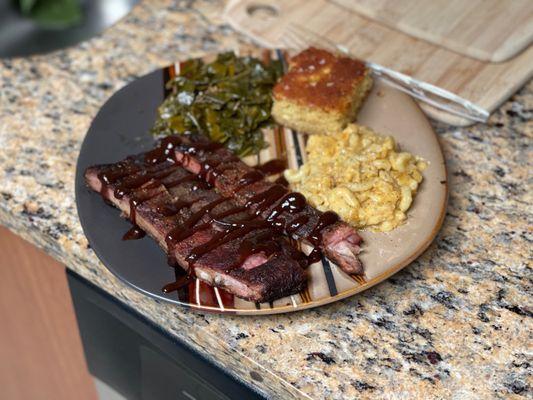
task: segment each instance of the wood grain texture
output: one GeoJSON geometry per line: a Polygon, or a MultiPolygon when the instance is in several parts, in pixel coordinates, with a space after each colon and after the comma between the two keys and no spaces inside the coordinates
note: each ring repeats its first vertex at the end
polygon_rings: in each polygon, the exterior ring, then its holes
{"type": "Polygon", "coordinates": [[[425,40],[442,47],[482,61],[499,62],[509,60],[530,45],[533,38],[533,0],[433,0],[429,1],[411,0],[330,0],[354,12],[419,39],[425,40]]]}
{"type": "MultiPolygon", "coordinates": [[[[278,12],[275,16],[263,13],[249,14],[250,7],[259,3],[254,0],[234,0],[228,4],[224,17],[234,28],[252,37],[266,47],[287,47],[284,32],[289,23],[299,25],[320,35],[325,36],[337,43],[347,46],[356,57],[378,63],[448,90],[490,111],[494,110],[528,81],[533,75],[533,45],[508,62],[496,63],[483,62],[415,38],[383,25],[370,20],[337,5],[323,0],[274,0],[267,3],[278,12]]],[[[433,118],[455,125],[468,125],[472,122],[421,103],[422,108],[433,118]]]]}
{"type": "Polygon", "coordinates": [[[2,325],[0,332],[0,398],[14,400],[44,399],[65,400],[69,399],[92,400],[97,398],[95,388],[86,366],[65,272],[65,268],[44,253],[13,234],[5,228],[0,227],[0,318],[2,325]]]}

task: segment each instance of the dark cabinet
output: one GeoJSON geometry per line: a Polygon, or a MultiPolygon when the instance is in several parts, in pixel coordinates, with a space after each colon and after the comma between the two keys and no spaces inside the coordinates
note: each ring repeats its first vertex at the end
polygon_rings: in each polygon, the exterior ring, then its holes
{"type": "Polygon", "coordinates": [[[167,335],[147,320],[73,272],[67,271],[68,281],[72,296],[89,370],[92,374],[129,399],[153,400],[178,399],[190,400],[218,399],[222,400],[237,399],[265,399],[246,384],[238,381],[186,345],[167,335]]]}

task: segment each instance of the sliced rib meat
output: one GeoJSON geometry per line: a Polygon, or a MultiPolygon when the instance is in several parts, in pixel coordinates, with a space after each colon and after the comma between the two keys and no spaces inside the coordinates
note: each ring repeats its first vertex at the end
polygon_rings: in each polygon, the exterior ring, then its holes
{"type": "Polygon", "coordinates": [[[148,233],[185,270],[192,269],[198,278],[214,286],[222,288],[244,299],[257,302],[271,301],[301,291],[306,285],[306,274],[300,263],[306,257],[291,246],[284,237],[267,225],[258,223],[258,227],[253,229],[241,228],[256,223],[250,213],[237,205],[232,199],[224,198],[208,185],[171,160],[148,166],[145,162],[145,155],[139,155],[114,164],[93,166],[86,170],[85,177],[88,186],[102,195],[105,200],[122,210],[123,214],[148,233]],[[220,216],[214,222],[212,216],[220,216]]]}
{"type": "Polygon", "coordinates": [[[211,183],[224,196],[233,198],[238,205],[247,206],[265,220],[273,220],[283,229],[285,233],[295,239],[310,243],[318,249],[349,274],[364,274],[363,266],[358,257],[362,240],[353,227],[337,218],[330,212],[324,213],[305,203],[303,207],[291,209],[291,205],[280,210],[280,204],[290,199],[286,197],[288,190],[281,185],[269,181],[260,173],[236,157],[226,148],[218,145],[201,136],[179,136],[162,139],[160,148],[152,153],[152,161],[156,162],[166,157],[174,158],[188,170],[201,176],[207,182],[211,183]],[[261,201],[265,196],[274,201],[261,201]]]}

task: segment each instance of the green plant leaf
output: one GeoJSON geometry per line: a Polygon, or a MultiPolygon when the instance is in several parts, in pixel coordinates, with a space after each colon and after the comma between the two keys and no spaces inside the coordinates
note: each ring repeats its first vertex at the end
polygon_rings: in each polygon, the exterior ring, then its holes
{"type": "Polygon", "coordinates": [[[78,24],[82,19],[82,11],[78,0],[36,0],[31,11],[30,16],[38,23],[42,26],[50,28],[67,28],[78,24]]]}
{"type": "Polygon", "coordinates": [[[31,11],[37,1],[38,0],[17,0],[18,6],[20,10],[24,15],[28,15],[31,11]]]}

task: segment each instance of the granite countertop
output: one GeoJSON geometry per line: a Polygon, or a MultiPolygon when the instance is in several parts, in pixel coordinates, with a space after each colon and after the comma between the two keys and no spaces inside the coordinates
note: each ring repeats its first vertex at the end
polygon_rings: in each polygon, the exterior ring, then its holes
{"type": "Polygon", "coordinates": [[[167,1],[143,1],[130,15],[99,37],[69,49],[27,59],[0,60],[0,223],[41,248],[175,337],[185,340],[194,348],[271,398],[453,398],[462,399],[519,398],[531,396],[533,384],[530,370],[532,325],[531,292],[532,192],[531,188],[533,88],[531,81],[497,111],[487,124],[462,129],[435,123],[448,164],[450,192],[449,207],[442,231],[432,246],[417,261],[387,281],[362,294],[328,306],[297,313],[263,317],[243,317],[203,314],[155,301],[122,285],[99,261],[89,248],[77,218],[74,195],[74,169],[80,145],[94,115],[113,92],[141,75],[186,55],[196,55],[231,48],[246,40],[219,22],[222,1],[167,1]]]}

